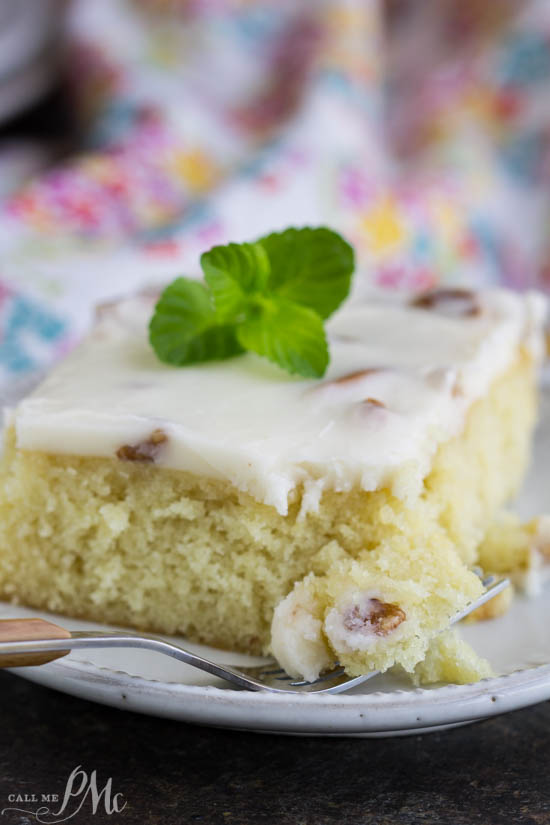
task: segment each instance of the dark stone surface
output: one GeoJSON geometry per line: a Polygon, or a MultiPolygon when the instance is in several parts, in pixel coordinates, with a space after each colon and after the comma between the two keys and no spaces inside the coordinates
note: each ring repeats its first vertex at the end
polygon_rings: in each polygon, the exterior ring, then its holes
{"type": "MultiPolygon", "coordinates": [[[[106,708],[39,687],[8,673],[0,673],[0,810],[8,804],[9,793],[59,793],[62,797],[70,771],[80,765],[90,774],[96,769],[99,788],[112,776],[114,793],[121,793],[128,806],[120,813],[106,814],[103,802],[94,816],[89,796],[70,822],[80,825],[116,824],[163,825],[261,823],[288,825],[360,824],[393,825],[497,825],[550,823],[550,702],[484,722],[446,732],[395,739],[331,739],[262,735],[201,728],[106,708]]],[[[0,817],[0,825],[30,825],[37,820],[26,814],[6,813],[0,817]]],[[[38,803],[19,803],[18,807],[36,810],[38,803]]],[[[79,806],[73,799],[70,811],[79,806]]]]}

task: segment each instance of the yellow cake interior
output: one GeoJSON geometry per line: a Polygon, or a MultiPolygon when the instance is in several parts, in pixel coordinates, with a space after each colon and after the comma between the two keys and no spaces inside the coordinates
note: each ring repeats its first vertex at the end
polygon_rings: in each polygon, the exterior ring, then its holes
{"type": "Polygon", "coordinates": [[[50,454],[16,448],[13,428],[7,430],[0,482],[0,596],[26,605],[90,619],[170,634],[178,633],[211,645],[254,653],[268,652],[274,609],[305,576],[316,589],[320,623],[354,580],[358,587],[374,588],[415,618],[416,632],[407,632],[390,650],[384,644],[344,661],[350,672],[400,663],[410,671],[424,658],[430,639],[447,625],[451,615],[481,592],[481,584],[470,568],[478,559],[478,545],[501,506],[514,494],[524,475],[536,405],[533,360],[524,352],[493,384],[489,392],[469,408],[463,433],[440,445],[420,498],[406,503],[384,488],[374,491],[324,492],[318,511],[300,517],[301,489],[293,491],[287,516],[225,482],[140,462],[50,454]]]}

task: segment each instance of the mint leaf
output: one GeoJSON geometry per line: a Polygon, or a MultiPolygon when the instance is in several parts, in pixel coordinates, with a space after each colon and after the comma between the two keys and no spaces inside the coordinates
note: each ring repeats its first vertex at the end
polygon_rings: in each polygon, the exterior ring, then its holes
{"type": "Polygon", "coordinates": [[[230,357],[243,351],[236,338],[234,326],[221,323],[215,309],[208,289],[202,283],[184,278],[178,278],[165,289],[158,302],[149,326],[149,336],[152,347],[161,361],[176,365],[182,365],[230,357]]]}
{"type": "Polygon", "coordinates": [[[315,228],[306,227],[299,229],[292,228],[261,238],[258,242],[266,251],[271,270],[267,283],[267,290],[281,297],[313,309],[323,318],[329,317],[348,295],[354,268],[354,253],[352,248],[339,234],[325,227],[315,228]]]}
{"type": "Polygon", "coordinates": [[[201,256],[201,265],[205,275],[205,279],[212,292],[217,312],[220,317],[226,319],[233,319],[246,307],[249,295],[258,292],[263,292],[269,275],[269,260],[263,247],[258,243],[248,243],[238,244],[232,243],[226,246],[216,246],[201,256]]]}
{"type": "Polygon", "coordinates": [[[256,315],[241,323],[237,328],[237,339],[245,349],[266,357],[291,373],[313,378],[320,377],[325,373],[329,359],[328,348],[321,318],[312,310],[278,297],[271,297],[263,300],[256,308],[256,315]]]}
{"type": "Polygon", "coordinates": [[[309,377],[322,377],[330,360],[322,321],[334,312],[349,292],[354,264],[354,251],[341,236],[326,227],[314,228],[307,227],[271,234],[253,243],[231,244],[215,247],[201,256],[206,285],[183,278],[176,279],[162,294],[150,323],[150,341],[159,358],[168,363],[181,365],[230,357],[248,350],[266,357],[291,373],[309,377]]]}

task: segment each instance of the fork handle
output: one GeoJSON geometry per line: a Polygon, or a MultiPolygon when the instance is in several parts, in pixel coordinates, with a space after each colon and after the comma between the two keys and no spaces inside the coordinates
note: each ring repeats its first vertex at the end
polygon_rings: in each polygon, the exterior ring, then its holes
{"type": "MultiPolygon", "coordinates": [[[[51,639],[71,639],[71,632],[51,622],[38,618],[0,619],[0,642],[10,642],[31,641],[51,639]]],[[[0,668],[7,668],[27,666],[36,666],[44,664],[67,655],[70,650],[55,652],[40,652],[8,653],[0,654],[0,668]]]]}

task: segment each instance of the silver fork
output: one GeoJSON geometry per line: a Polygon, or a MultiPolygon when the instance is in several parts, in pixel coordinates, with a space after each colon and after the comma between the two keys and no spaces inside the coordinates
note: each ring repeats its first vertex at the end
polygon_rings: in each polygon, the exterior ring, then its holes
{"type": "MultiPolygon", "coordinates": [[[[41,665],[68,654],[72,650],[99,648],[136,648],[161,653],[223,679],[238,687],[254,691],[267,691],[280,694],[295,693],[339,693],[361,684],[379,674],[377,670],[354,678],[346,676],[343,666],[336,665],[332,670],[323,674],[314,681],[295,680],[287,674],[272,660],[259,666],[241,667],[237,668],[216,663],[171,642],[152,636],[122,632],[70,631],[43,619],[25,619],[0,620],[0,668],[41,665]]],[[[453,625],[504,590],[510,584],[506,578],[495,583],[494,577],[489,577],[482,581],[487,589],[480,597],[454,616],[449,625],[453,625]]]]}

